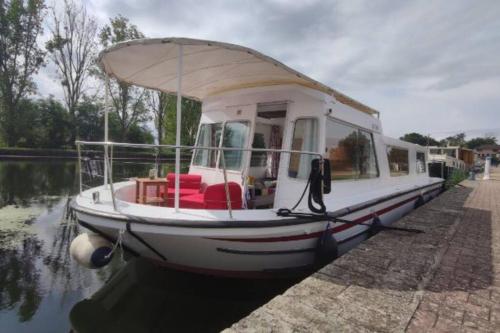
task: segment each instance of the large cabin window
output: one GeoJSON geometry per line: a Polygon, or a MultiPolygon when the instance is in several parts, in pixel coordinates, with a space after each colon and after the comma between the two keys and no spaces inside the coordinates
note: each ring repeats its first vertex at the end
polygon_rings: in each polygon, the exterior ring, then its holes
{"type": "MultiPolygon", "coordinates": [[[[316,152],[318,148],[317,138],[318,134],[318,124],[317,119],[313,118],[296,119],[292,141],[291,150],[316,152]]],[[[306,179],[309,177],[311,160],[316,157],[309,154],[291,153],[288,173],[290,178],[297,178],[306,179]]]]}
{"type": "Polygon", "coordinates": [[[426,166],[425,153],[423,152],[416,152],[416,169],[417,173],[425,173],[426,171],[426,166]]]}
{"type": "Polygon", "coordinates": [[[379,176],[373,141],[373,137],[371,133],[353,126],[329,119],[327,122],[326,133],[326,147],[331,166],[331,176],[332,180],[358,179],[375,178],[379,176]]]}
{"type": "MultiPolygon", "coordinates": [[[[203,124],[201,125],[196,146],[203,147],[219,147],[222,130],[222,123],[213,123],[211,124],[203,124]]],[[[217,150],[197,149],[194,154],[193,165],[214,168],[216,167],[218,154],[217,150]]]]}
{"type": "Polygon", "coordinates": [[[407,149],[399,148],[388,146],[387,149],[387,153],[389,165],[390,173],[391,176],[401,176],[409,174],[409,161],[408,163],[409,158],[407,149]]]}
{"type": "MultiPolygon", "coordinates": [[[[239,122],[229,122],[225,123],[222,146],[228,148],[246,148],[246,141],[248,136],[249,130],[249,123],[246,121],[239,122]]],[[[226,169],[231,170],[240,170],[242,166],[244,153],[246,153],[242,150],[232,150],[230,151],[224,151],[226,169]]],[[[219,166],[222,167],[222,164],[219,166]]]]}

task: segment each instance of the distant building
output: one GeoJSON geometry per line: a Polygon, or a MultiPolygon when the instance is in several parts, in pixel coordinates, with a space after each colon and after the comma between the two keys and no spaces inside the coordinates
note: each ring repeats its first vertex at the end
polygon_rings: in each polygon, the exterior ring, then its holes
{"type": "Polygon", "coordinates": [[[484,159],[487,157],[493,157],[499,159],[500,157],[500,145],[494,145],[490,144],[488,145],[484,145],[477,148],[476,148],[474,152],[477,159],[484,159]]]}

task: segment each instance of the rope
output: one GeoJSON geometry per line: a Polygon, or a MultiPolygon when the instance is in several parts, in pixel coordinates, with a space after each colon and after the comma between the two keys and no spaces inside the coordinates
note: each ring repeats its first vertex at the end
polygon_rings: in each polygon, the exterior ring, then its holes
{"type": "Polygon", "coordinates": [[[123,240],[123,236],[125,232],[125,229],[120,229],[118,234],[118,238],[117,239],[113,245],[111,252],[105,256],[106,259],[110,258],[114,253],[118,247],[120,248],[121,256],[121,261],[123,262],[125,261],[123,255],[124,251],[123,250],[123,243],[122,245],[123,240]]]}
{"type": "MultiPolygon", "coordinates": [[[[352,225],[367,226],[369,227],[373,224],[369,223],[352,221],[336,217],[330,215],[329,212],[325,212],[325,214],[319,214],[303,213],[293,212],[286,208],[278,209],[277,215],[284,217],[306,218],[310,218],[313,222],[324,221],[326,220],[332,222],[340,222],[345,224],[352,225]]],[[[408,232],[415,233],[424,233],[424,231],[419,229],[388,226],[380,225],[381,230],[391,230],[408,232]]],[[[377,217],[375,214],[373,218],[377,217]]]]}

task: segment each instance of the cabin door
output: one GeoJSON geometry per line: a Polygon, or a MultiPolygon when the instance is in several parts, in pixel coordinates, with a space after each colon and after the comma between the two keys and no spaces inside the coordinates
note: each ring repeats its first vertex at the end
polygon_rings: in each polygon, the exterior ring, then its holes
{"type": "MultiPolygon", "coordinates": [[[[268,208],[273,206],[281,153],[275,152],[261,152],[253,151],[251,157],[248,173],[248,180],[250,192],[248,206],[251,208],[268,208]]],[[[253,139],[252,144],[252,148],[267,149],[282,149],[285,119],[286,117],[287,103],[280,102],[276,103],[259,103],[257,106],[257,111],[253,139]]]]}

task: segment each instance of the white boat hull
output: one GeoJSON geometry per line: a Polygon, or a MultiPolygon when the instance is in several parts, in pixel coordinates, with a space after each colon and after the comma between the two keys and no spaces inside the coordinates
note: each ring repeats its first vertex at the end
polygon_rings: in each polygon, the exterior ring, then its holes
{"type": "Polygon", "coordinates": [[[276,220],[266,226],[239,227],[236,220],[230,227],[219,225],[210,227],[169,225],[151,222],[129,216],[126,220],[111,218],[94,210],[90,211],[74,206],[80,224],[114,241],[118,238],[119,230],[127,230],[122,237],[123,245],[133,253],[159,262],[172,268],[212,275],[254,277],[295,273],[312,268],[315,263],[315,254],[319,238],[328,227],[339,245],[340,255],[354,244],[366,238],[373,217],[377,215],[383,225],[389,225],[413,209],[419,199],[426,201],[438,195],[441,189],[441,182],[435,184],[370,203],[359,205],[351,212],[336,217],[365,225],[347,224],[340,222],[317,221],[280,225],[276,225],[276,220]]]}

